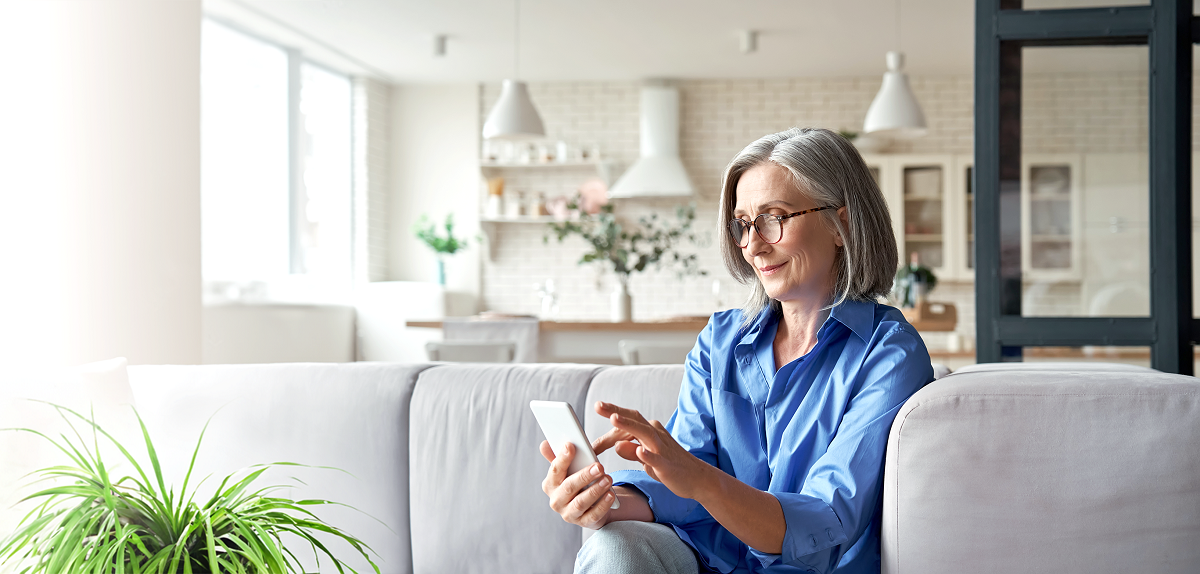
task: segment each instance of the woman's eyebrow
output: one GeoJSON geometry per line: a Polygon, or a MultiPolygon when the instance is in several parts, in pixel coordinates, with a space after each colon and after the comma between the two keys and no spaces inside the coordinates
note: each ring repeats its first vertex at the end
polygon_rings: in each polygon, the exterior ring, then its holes
{"type": "MultiPolygon", "coordinates": [[[[780,207],[790,209],[791,205],[785,200],[773,200],[758,206],[757,207],[757,212],[761,213],[766,210],[775,207],[780,207]]],[[[745,209],[739,208],[734,210],[733,214],[736,216],[746,215],[747,213],[745,209]]]]}

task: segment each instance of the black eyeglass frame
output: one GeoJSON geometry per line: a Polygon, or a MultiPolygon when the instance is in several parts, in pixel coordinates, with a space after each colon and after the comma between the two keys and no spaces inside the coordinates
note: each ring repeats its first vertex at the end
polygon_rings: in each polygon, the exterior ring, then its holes
{"type": "Polygon", "coordinates": [[[739,248],[745,248],[749,243],[749,229],[753,228],[754,232],[767,244],[776,244],[780,242],[783,236],[782,221],[786,219],[824,210],[831,209],[837,209],[837,206],[824,206],[782,215],[765,214],[761,214],[750,221],[739,218],[730,221],[727,225],[727,229],[731,237],[739,248]],[[769,218],[780,223],[780,230],[779,237],[774,241],[768,241],[763,235],[760,230],[759,225],[759,220],[767,221],[762,218],[769,218]],[[733,227],[735,222],[739,223],[743,225],[741,235],[735,237],[733,227]],[[745,237],[745,245],[741,241],[741,237],[745,237]]]}

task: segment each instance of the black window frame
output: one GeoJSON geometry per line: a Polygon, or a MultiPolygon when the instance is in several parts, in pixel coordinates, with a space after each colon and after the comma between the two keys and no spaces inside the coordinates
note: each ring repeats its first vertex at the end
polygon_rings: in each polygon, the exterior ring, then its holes
{"type": "Polygon", "coordinates": [[[1192,16],[1192,0],[1153,0],[1151,5],[1047,10],[1022,10],[1022,0],[978,0],[976,4],[975,66],[975,154],[974,163],[977,362],[1021,361],[1022,347],[1102,345],[1149,346],[1152,367],[1167,372],[1193,375],[1193,345],[1200,337],[1200,321],[1193,319],[1191,219],[1192,44],[1200,39],[1200,20],[1192,16]],[[1149,111],[1150,317],[1022,317],[1019,227],[1003,236],[1000,220],[1019,221],[1019,179],[1020,162],[1021,48],[1029,46],[1083,46],[1090,45],[1149,45],[1149,111]]]}

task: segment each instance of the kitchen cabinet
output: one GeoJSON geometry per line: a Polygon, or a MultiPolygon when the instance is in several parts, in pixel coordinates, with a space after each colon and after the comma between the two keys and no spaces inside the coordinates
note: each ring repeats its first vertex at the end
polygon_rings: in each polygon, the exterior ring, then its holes
{"type": "MultiPolygon", "coordinates": [[[[943,281],[973,281],[975,272],[973,156],[965,154],[897,154],[863,156],[888,203],[901,263],[906,265],[914,254],[943,281]]],[[[1023,162],[1021,188],[1022,269],[1024,278],[1030,282],[1079,281],[1082,273],[1082,157],[1078,154],[1038,155],[1028,156],[1023,162]]]]}
{"type": "Polygon", "coordinates": [[[930,155],[904,154],[900,155],[865,155],[864,159],[875,177],[888,204],[901,264],[907,264],[915,254],[923,265],[930,267],[940,280],[958,280],[964,278],[965,250],[961,236],[965,231],[964,220],[958,208],[960,202],[951,183],[956,158],[950,154],[930,155]]]}

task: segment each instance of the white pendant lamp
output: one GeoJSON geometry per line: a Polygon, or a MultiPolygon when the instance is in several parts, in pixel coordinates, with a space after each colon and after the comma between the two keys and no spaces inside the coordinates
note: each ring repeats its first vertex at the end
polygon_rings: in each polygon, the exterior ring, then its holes
{"type": "Polygon", "coordinates": [[[926,133],[927,129],[926,119],[910,87],[907,76],[903,71],[904,57],[901,52],[889,51],[886,56],[888,71],[884,74],[881,87],[868,109],[863,128],[864,133],[875,135],[882,135],[905,139],[920,137],[926,133]]]}
{"type": "MultiPolygon", "coordinates": [[[[863,132],[867,134],[903,139],[918,138],[927,132],[926,119],[910,87],[907,76],[904,72],[904,54],[899,51],[889,51],[886,55],[887,70],[884,74],[881,87],[868,109],[863,128],[863,132]]],[[[901,46],[901,32],[900,1],[896,0],[896,44],[901,46]]]]}
{"type": "MultiPolygon", "coordinates": [[[[531,100],[526,83],[515,79],[507,79],[503,81],[500,97],[486,119],[481,136],[486,139],[515,140],[545,138],[545,129],[541,118],[531,100]]],[[[519,64],[519,39],[520,33],[519,22],[520,0],[515,0],[514,51],[514,78],[519,77],[517,73],[519,64]]]]}

